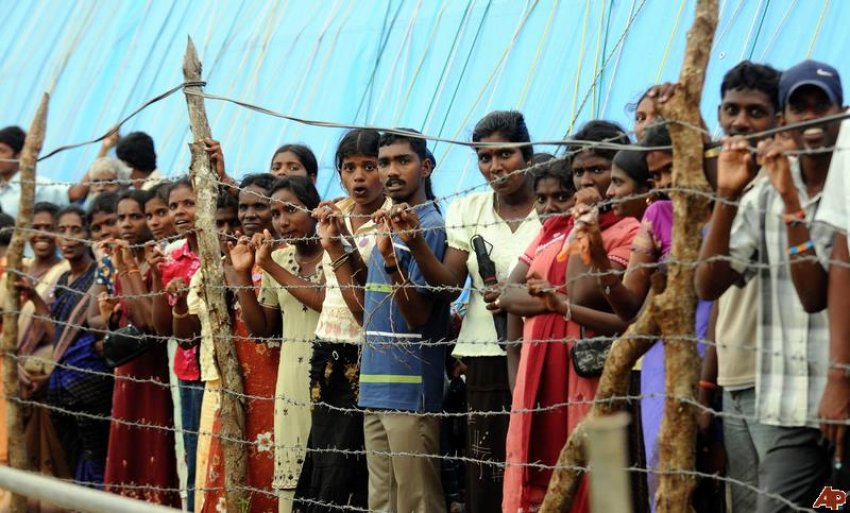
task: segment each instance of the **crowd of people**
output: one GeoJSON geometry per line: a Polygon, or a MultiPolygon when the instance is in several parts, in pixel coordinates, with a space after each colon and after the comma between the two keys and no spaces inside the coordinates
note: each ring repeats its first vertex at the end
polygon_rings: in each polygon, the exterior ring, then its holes
{"type": "MultiPolygon", "coordinates": [[[[677,88],[653,85],[635,104],[632,133],[610,121],[591,120],[574,133],[563,157],[534,152],[525,118],[517,111],[494,111],[477,121],[470,142],[488,188],[441,205],[429,185],[437,163],[424,138],[409,130],[352,129],[339,140],[333,164],[347,196],[322,199],[315,188],[319,165],[309,146],[288,143],[274,151],[268,172],[231,179],[219,141],[203,141],[219,181],[216,217],[224,276],[206,276],[199,256],[195,191],[189,178],[168,179],[157,168],[153,139],[143,132],[109,136],[82,182],[69,187],[38,179],[23,272],[2,277],[3,304],[8,279],[20,295],[18,354],[5,365],[18,364],[27,448],[33,470],[114,493],[197,512],[327,512],[347,509],[398,512],[534,512],[540,507],[563,445],[590,408],[610,345],[642,313],[654,273],[663,273],[671,250],[673,157],[669,132],[659,110],[677,88]],[[223,279],[233,350],[241,371],[246,504],[228,504],[222,413],[221,342],[205,300],[223,279]]],[[[698,386],[697,470],[729,479],[701,478],[693,503],[696,511],[773,512],[812,507],[824,485],[843,479],[845,424],[850,414],[850,331],[838,311],[847,311],[850,163],[840,144],[850,140],[850,124],[839,134],[840,120],[817,121],[844,111],[841,81],[833,66],[808,60],[781,72],[767,65],[743,61],[724,75],[717,114],[723,142],[705,152],[704,171],[715,197],[705,228],[695,284],[700,300],[694,321],[704,368],[698,386]],[[800,123],[804,125],[768,136],[767,130],[800,123]]],[[[663,341],[655,342],[631,373],[629,463],[648,471],[630,473],[634,511],[656,511],[660,464],[658,439],[665,403],[663,341]]],[[[18,163],[25,132],[11,126],[0,130],[0,250],[6,251],[19,207],[18,163]]],[[[589,511],[589,488],[583,477],[571,511],[589,511]]]]}

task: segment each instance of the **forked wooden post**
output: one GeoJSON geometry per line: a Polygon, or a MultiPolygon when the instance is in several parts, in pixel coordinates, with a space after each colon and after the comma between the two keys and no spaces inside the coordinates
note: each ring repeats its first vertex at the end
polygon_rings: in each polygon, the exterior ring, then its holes
{"type": "MultiPolygon", "coordinates": [[[[36,163],[44,141],[49,100],[49,95],[45,92],[26,137],[20,158],[18,177],[21,181],[21,195],[14,233],[7,254],[7,301],[4,307],[3,330],[3,383],[6,396],[6,413],[9,465],[15,469],[29,470],[29,461],[25,442],[22,416],[18,403],[13,400],[20,397],[20,387],[17,359],[5,356],[17,353],[18,329],[18,318],[21,306],[20,297],[15,288],[15,281],[22,269],[23,249],[28,236],[24,230],[30,226],[31,222],[35,193],[36,163]]],[[[13,494],[10,507],[11,513],[25,513],[27,509],[27,497],[13,494]]]]}
{"type": "Polygon", "coordinates": [[[674,219],[670,257],[667,268],[668,282],[666,291],[654,299],[657,318],[664,342],[665,362],[665,410],[659,437],[659,485],[655,499],[658,513],[684,513],[692,510],[691,499],[695,483],[694,476],[681,473],[695,469],[696,412],[693,406],[700,369],[695,337],[695,312],[697,300],[694,284],[695,263],[698,259],[702,228],[708,212],[708,202],[705,196],[690,191],[709,191],[703,170],[703,134],[701,130],[700,104],[706,71],[718,18],[718,0],[699,0],[693,25],[688,33],[685,57],[676,90],[670,101],[660,105],[660,110],[667,122],[673,145],[673,171],[671,196],[674,207],[674,219]]]}
{"type": "MultiPolygon", "coordinates": [[[[225,494],[229,511],[240,511],[246,499],[247,451],[242,441],[244,437],[245,415],[240,399],[243,389],[241,374],[233,342],[229,315],[224,294],[223,270],[218,236],[215,224],[218,184],[203,146],[203,139],[212,137],[202,96],[187,94],[189,90],[200,91],[200,86],[186,86],[185,91],[193,142],[190,146],[192,156],[191,163],[191,175],[196,198],[196,217],[195,224],[203,275],[203,296],[208,309],[216,356],[221,378],[222,395],[220,408],[221,428],[220,433],[224,456],[225,480],[225,494]]],[[[183,64],[184,79],[188,82],[200,82],[202,68],[193,41],[189,38],[183,64]]]]}
{"type": "MultiPolygon", "coordinates": [[[[696,417],[692,406],[700,365],[694,338],[694,320],[696,301],[693,264],[698,258],[702,221],[707,215],[707,202],[702,196],[673,191],[674,215],[673,239],[665,287],[659,275],[654,276],[653,291],[642,314],[613,347],[598,387],[596,401],[587,419],[614,412],[622,402],[614,399],[627,393],[628,377],[634,363],[653,343],[652,336],[665,338],[666,401],[664,418],[659,438],[662,475],[659,480],[658,513],[683,513],[691,511],[690,501],[694,486],[694,478],[681,473],[694,470],[695,455],[696,417]]],[[[673,142],[674,162],[673,189],[682,191],[708,188],[703,173],[703,134],[696,128],[701,126],[699,107],[704,79],[718,17],[717,0],[698,0],[695,20],[688,34],[685,58],[676,92],[668,103],[662,106],[662,113],[667,120],[673,142]]],[[[587,460],[584,450],[585,427],[583,421],[571,435],[561,454],[540,513],[558,513],[568,511],[587,460]]]]}

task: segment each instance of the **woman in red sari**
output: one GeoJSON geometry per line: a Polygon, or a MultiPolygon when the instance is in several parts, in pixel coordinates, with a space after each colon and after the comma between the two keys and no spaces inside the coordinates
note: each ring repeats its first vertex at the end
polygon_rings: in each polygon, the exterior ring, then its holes
{"type": "MultiPolygon", "coordinates": [[[[142,355],[115,369],[115,381],[110,432],[105,475],[105,487],[108,491],[158,504],[179,507],[181,502],[177,491],[178,482],[174,450],[172,404],[169,386],[168,363],[165,341],[155,344],[142,355]]],[[[120,195],[117,207],[118,229],[121,240],[114,243],[112,253],[117,271],[117,279],[114,284],[120,307],[117,328],[132,324],[147,332],[153,331],[150,301],[145,297],[151,286],[151,274],[143,256],[143,244],[151,238],[143,208],[147,192],[134,190],[120,195]]],[[[106,307],[100,315],[108,317],[112,329],[116,317],[106,307]]]]}
{"type": "MultiPolygon", "coordinates": [[[[579,377],[574,370],[570,355],[571,346],[581,338],[592,337],[596,334],[612,335],[611,326],[615,324],[615,330],[625,326],[612,314],[594,310],[595,304],[568,284],[568,270],[565,245],[574,226],[574,217],[564,215],[547,219],[540,234],[521,257],[508,282],[518,284],[528,281],[532,292],[549,289],[548,282],[556,285],[559,294],[535,297],[520,288],[508,287],[499,300],[500,306],[515,316],[524,316],[523,341],[516,376],[506,450],[507,456],[504,485],[503,512],[510,513],[537,511],[543,500],[557,458],[570,433],[589,410],[596,391],[598,379],[579,377]],[[562,299],[569,301],[569,314],[559,312],[562,299]],[[548,284],[536,288],[542,281],[548,284]]],[[[572,163],[572,178],[577,189],[577,209],[584,209],[604,194],[609,185],[612,152],[590,149],[578,152],[572,163]]],[[[609,211],[600,215],[599,222],[612,267],[626,268],[631,242],[639,224],[633,219],[624,219],[609,211]]],[[[579,140],[628,142],[627,136],[615,124],[597,121],[590,123],[572,137],[579,140]]],[[[575,513],[589,511],[586,483],[582,482],[572,509],[575,513]]]]}

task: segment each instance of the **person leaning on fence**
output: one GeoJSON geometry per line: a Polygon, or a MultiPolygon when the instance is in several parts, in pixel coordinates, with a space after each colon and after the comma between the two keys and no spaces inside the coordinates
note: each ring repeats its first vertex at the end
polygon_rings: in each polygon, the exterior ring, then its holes
{"type": "MultiPolygon", "coordinates": [[[[502,307],[516,315],[526,315],[521,356],[517,373],[507,443],[507,466],[505,476],[503,512],[532,511],[541,504],[553,469],[527,467],[531,463],[538,462],[549,467],[555,465],[561,450],[571,433],[592,406],[587,400],[594,397],[598,378],[578,375],[570,350],[576,342],[595,333],[609,336],[624,329],[624,324],[609,312],[598,312],[587,307],[600,302],[598,297],[590,298],[589,294],[577,290],[578,281],[569,279],[574,272],[567,250],[571,232],[575,229],[575,212],[587,210],[602,197],[610,186],[613,151],[591,147],[575,149],[572,166],[574,184],[578,190],[572,215],[554,217],[546,221],[540,233],[525,251],[511,275],[510,283],[528,283],[528,290],[514,286],[505,290],[500,301],[502,307]]],[[[599,215],[599,226],[603,235],[606,255],[616,269],[623,269],[627,263],[628,249],[638,225],[637,220],[620,217],[610,210],[599,215]]],[[[576,140],[597,141],[602,140],[628,144],[628,137],[618,125],[604,121],[591,121],[571,137],[576,140]]],[[[572,511],[587,511],[589,507],[586,483],[583,479],[572,511]]]]}
{"type": "Polygon", "coordinates": [[[369,510],[443,513],[446,509],[440,478],[439,451],[439,419],[433,415],[442,409],[445,351],[444,339],[447,332],[449,304],[430,289],[408,245],[414,237],[422,237],[438,259],[442,259],[446,240],[444,222],[434,203],[429,184],[432,164],[427,158],[425,140],[412,136],[383,133],[379,142],[378,169],[385,189],[393,204],[389,210],[379,210],[373,218],[378,227],[377,244],[369,260],[363,318],[365,342],[361,359],[361,378],[359,406],[367,410],[364,416],[365,442],[369,472],[369,510]]]}
{"type": "Polygon", "coordinates": [[[325,273],[325,297],[316,329],[310,376],[311,399],[313,403],[309,458],[312,462],[310,474],[302,473],[302,478],[309,481],[309,497],[328,506],[306,505],[306,510],[312,513],[336,511],[334,506],[368,507],[368,472],[365,455],[356,453],[364,451],[363,414],[357,408],[359,385],[359,359],[363,336],[363,287],[366,282],[367,267],[375,242],[374,234],[377,227],[370,217],[380,208],[390,208],[391,202],[385,195],[377,166],[379,132],[367,129],[355,129],[345,134],[338,145],[335,157],[335,166],[348,197],[340,202],[324,201],[312,213],[318,221],[318,231],[324,251],[322,263],[325,273]]]}
{"type": "MultiPolygon", "coordinates": [[[[759,178],[748,192],[741,194],[752,177],[751,155],[748,142],[740,138],[727,139],[718,162],[718,197],[710,229],[701,249],[696,278],[697,292],[703,298],[716,298],[731,285],[745,279],[752,262],[760,264],[760,322],[756,387],[756,413],[765,431],[767,451],[759,463],[759,489],[779,495],[800,506],[811,507],[829,472],[828,452],[818,429],[818,406],[826,383],[829,352],[826,312],[807,314],[822,307],[827,275],[820,263],[828,258],[832,239],[809,226],[817,211],[838,131],[837,121],[810,128],[790,130],[790,138],[780,137],[758,143],[758,157],[766,176],[759,178]],[[805,152],[793,161],[784,154],[792,146],[805,152]]],[[[838,71],[827,64],[807,60],[785,71],[778,84],[783,124],[813,120],[842,111],[843,96],[838,71]]],[[[792,510],[761,493],[757,501],[758,512],[792,510]]]]}
{"type": "MultiPolygon", "coordinates": [[[[522,147],[477,147],[478,168],[493,190],[467,195],[453,202],[447,211],[446,226],[448,247],[441,262],[429,248],[424,237],[414,235],[408,243],[410,251],[429,285],[445,289],[440,294],[451,300],[458,296],[468,276],[472,279],[469,305],[453,353],[454,357],[462,360],[466,367],[466,399],[469,416],[467,420],[466,455],[471,460],[466,469],[466,510],[471,513],[497,511],[502,505],[503,470],[487,462],[503,461],[509,416],[485,414],[509,410],[511,400],[506,353],[500,342],[506,342],[507,332],[498,333],[494,321],[505,315],[494,304],[499,295],[498,287],[488,289],[484,278],[496,278],[501,284],[505,282],[522,248],[527,246],[540,230],[541,224],[535,208],[531,174],[524,171],[530,164],[534,149],[530,145],[522,147]],[[481,236],[487,255],[495,265],[496,276],[482,276],[477,252],[471,240],[481,236]]],[[[523,115],[516,111],[496,111],[487,115],[476,124],[472,137],[473,143],[526,143],[531,140],[523,115]]]]}
{"type": "MultiPolygon", "coordinates": [[[[59,208],[54,204],[42,202],[34,205],[29,241],[34,254],[32,259],[23,259],[23,280],[48,307],[53,303],[56,283],[63,273],[69,270],[68,261],[58,257],[55,234],[56,218],[59,208]]],[[[36,313],[34,301],[26,301],[24,296],[21,302],[18,324],[17,364],[22,399],[43,402],[45,398],[45,384],[53,367],[53,343],[44,336],[44,328],[36,313]]],[[[70,480],[72,474],[68,467],[56,432],[50,419],[50,410],[37,407],[24,407],[24,436],[31,468],[43,474],[70,480]]],[[[0,456],[3,464],[8,464],[7,434],[5,424],[0,429],[0,456]]],[[[5,274],[0,281],[0,305],[6,305],[7,280],[16,278],[5,274]]],[[[8,505],[9,494],[4,492],[0,501],[0,509],[8,505]]],[[[0,408],[0,419],[6,419],[4,403],[0,408]]]]}
{"type": "Polygon", "coordinates": [[[299,486],[302,473],[311,471],[306,466],[308,441],[311,422],[309,378],[312,342],[324,298],[324,273],[321,259],[324,252],[316,233],[316,221],[311,214],[320,202],[318,193],[310,180],[304,177],[293,176],[278,179],[269,192],[274,229],[287,245],[279,250],[270,230],[254,234],[253,239],[243,237],[229,250],[235,281],[240,288],[237,293],[243,320],[249,332],[257,341],[282,338],[280,344],[280,359],[274,393],[273,434],[264,433],[274,449],[274,479],[272,485],[278,496],[280,513],[300,511],[306,506],[297,500],[307,494],[299,486]],[[250,288],[252,268],[257,264],[263,271],[259,299],[250,288]]]}
{"type": "MultiPolygon", "coordinates": [[[[756,354],[759,298],[759,277],[757,272],[747,283],[730,286],[716,301],[716,317],[714,321],[714,343],[706,347],[699,393],[700,402],[704,407],[716,409],[717,394],[722,392],[722,424],[727,477],[757,487],[759,461],[767,452],[766,439],[755,413],[756,354]]],[[[781,73],[769,66],[743,61],[726,73],[721,83],[721,102],[718,108],[718,122],[725,135],[730,136],[754,134],[775,127],[779,110],[778,86],[781,73]]],[[[756,507],[757,493],[746,486],[730,486],[730,506],[732,511],[754,511],[756,507]]],[[[702,415],[701,429],[707,427],[710,416],[702,415]]],[[[756,162],[752,162],[752,177],[758,169],[756,162]]]]}
{"type": "MultiPolygon", "coordinates": [[[[164,505],[180,506],[180,496],[175,491],[177,484],[171,397],[169,386],[168,361],[166,344],[155,341],[147,350],[114,369],[116,383],[113,394],[112,416],[105,476],[105,490],[118,494],[164,505]]],[[[108,329],[114,330],[133,325],[143,333],[154,334],[152,302],[149,293],[153,279],[152,271],[144,257],[145,246],[151,237],[144,215],[144,204],[150,194],[140,190],[127,190],[119,196],[116,211],[120,239],[109,242],[116,271],[114,299],[118,300],[117,311],[113,301],[106,301],[106,309],[100,311],[101,317],[108,320],[108,329]]]]}
{"type": "Polygon", "coordinates": [[[60,276],[55,291],[54,300],[49,309],[37,295],[26,292],[26,299],[34,301],[36,315],[50,320],[41,320],[45,334],[54,344],[53,359],[57,362],[47,384],[47,403],[51,409],[51,419],[61,442],[67,463],[76,482],[93,487],[101,487],[103,482],[111,413],[113,382],[112,372],[103,359],[101,336],[89,329],[87,321],[88,305],[93,299],[88,293],[95,280],[96,266],[87,245],[90,233],[86,223],[86,215],[80,207],[70,206],[57,213],[57,244],[62,255],[68,262],[70,269],[60,276]]]}

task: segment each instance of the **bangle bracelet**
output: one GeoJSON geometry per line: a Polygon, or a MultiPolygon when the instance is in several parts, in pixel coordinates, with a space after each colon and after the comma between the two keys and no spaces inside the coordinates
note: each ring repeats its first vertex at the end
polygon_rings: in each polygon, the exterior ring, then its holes
{"type": "Polygon", "coordinates": [[[183,319],[189,316],[190,314],[188,310],[186,312],[182,313],[177,312],[173,306],[172,308],[172,314],[173,318],[178,319],[183,319]]]}
{"type": "Polygon", "coordinates": [[[396,265],[388,266],[384,265],[384,270],[387,275],[391,275],[398,272],[398,266],[396,265]]]}
{"type": "Polygon", "coordinates": [[[563,318],[566,322],[570,322],[572,317],[571,304],[569,297],[567,297],[566,302],[566,310],[563,316],[563,318]]]}
{"type": "Polygon", "coordinates": [[[786,252],[788,256],[795,256],[810,250],[813,250],[815,246],[814,245],[813,241],[809,240],[799,245],[787,248],[786,252]]]}
{"type": "Polygon", "coordinates": [[[805,222],[806,218],[806,212],[801,209],[795,212],[787,213],[783,214],[783,220],[786,225],[792,225],[801,224],[805,222]]]}
{"type": "Polygon", "coordinates": [[[141,274],[139,269],[137,268],[133,268],[126,271],[125,274],[128,275],[132,273],[137,273],[141,274]]]}
{"type": "Polygon", "coordinates": [[[710,390],[714,390],[718,388],[717,384],[706,380],[699,380],[698,384],[700,389],[710,390]]]}
{"type": "Polygon", "coordinates": [[[349,258],[351,254],[347,252],[332,262],[331,267],[333,271],[337,271],[349,258]]]}

